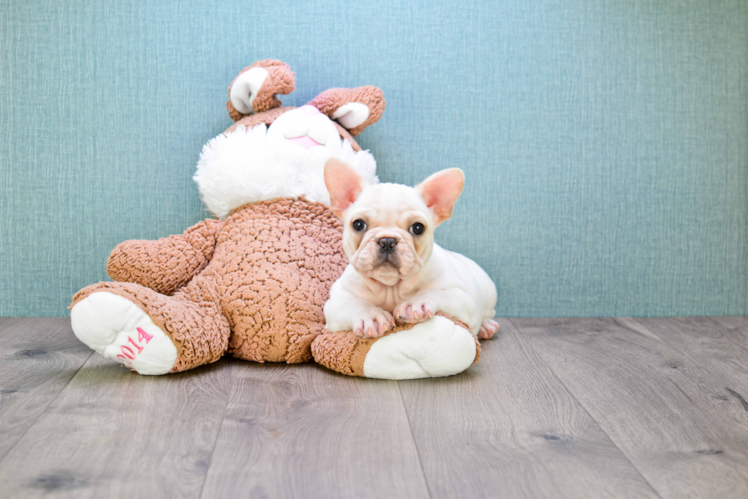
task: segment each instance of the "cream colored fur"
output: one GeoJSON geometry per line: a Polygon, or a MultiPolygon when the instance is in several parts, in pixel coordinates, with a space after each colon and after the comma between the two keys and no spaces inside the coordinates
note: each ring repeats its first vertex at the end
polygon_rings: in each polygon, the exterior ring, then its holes
{"type": "Polygon", "coordinates": [[[465,256],[446,250],[435,244],[433,236],[436,226],[451,215],[453,206],[462,190],[465,175],[457,168],[436,173],[416,188],[395,184],[382,184],[362,188],[360,179],[346,166],[332,160],[326,168],[325,176],[332,200],[332,208],[344,221],[344,250],[350,262],[344,273],[334,284],[324,310],[328,330],[334,331],[352,330],[362,337],[380,337],[396,322],[419,323],[433,318],[436,313],[442,312],[467,324],[472,332],[482,338],[490,338],[499,328],[494,319],[497,294],[495,285],[480,266],[465,256]],[[413,232],[415,226],[420,226],[418,233],[413,232]],[[362,225],[357,229],[356,222],[362,225]]]}

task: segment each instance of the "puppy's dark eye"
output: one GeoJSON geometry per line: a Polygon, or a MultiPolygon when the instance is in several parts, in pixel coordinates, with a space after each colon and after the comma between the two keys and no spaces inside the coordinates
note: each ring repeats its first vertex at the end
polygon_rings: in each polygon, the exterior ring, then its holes
{"type": "Polygon", "coordinates": [[[365,222],[360,219],[356,219],[352,224],[353,229],[358,232],[364,231],[367,227],[365,222]]]}
{"type": "Polygon", "coordinates": [[[415,235],[419,235],[423,233],[425,230],[425,228],[423,224],[417,222],[412,225],[410,229],[410,232],[415,235]]]}

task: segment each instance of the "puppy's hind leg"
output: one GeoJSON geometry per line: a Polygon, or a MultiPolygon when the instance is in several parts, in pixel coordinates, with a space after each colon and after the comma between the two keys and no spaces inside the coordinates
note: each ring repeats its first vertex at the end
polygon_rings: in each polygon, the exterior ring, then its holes
{"type": "Polygon", "coordinates": [[[495,320],[490,318],[483,319],[483,321],[478,335],[479,339],[491,339],[496,333],[499,329],[499,324],[495,320]]]}

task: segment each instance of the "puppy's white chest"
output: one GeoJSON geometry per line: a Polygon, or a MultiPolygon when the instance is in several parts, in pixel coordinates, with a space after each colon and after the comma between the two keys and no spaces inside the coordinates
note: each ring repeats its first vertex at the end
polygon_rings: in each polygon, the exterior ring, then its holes
{"type": "Polygon", "coordinates": [[[370,298],[371,302],[375,305],[391,313],[392,313],[399,304],[408,300],[414,296],[413,290],[406,289],[397,285],[393,286],[386,286],[382,285],[380,290],[375,291],[370,298]]]}

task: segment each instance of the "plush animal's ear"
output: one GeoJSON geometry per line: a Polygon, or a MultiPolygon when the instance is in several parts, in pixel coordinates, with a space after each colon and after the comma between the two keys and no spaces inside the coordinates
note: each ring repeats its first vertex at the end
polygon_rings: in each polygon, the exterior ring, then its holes
{"type": "Polygon", "coordinates": [[[325,163],[324,176],[325,183],[330,196],[330,207],[334,214],[341,219],[344,211],[357,199],[362,190],[362,184],[360,176],[346,164],[340,160],[333,158],[325,163]]]}
{"type": "Polygon", "coordinates": [[[281,106],[281,102],[275,94],[287,94],[295,90],[295,75],[288,65],[277,60],[269,59],[256,62],[241,71],[229,88],[229,100],[227,104],[227,109],[231,118],[236,122],[245,116],[265,111],[281,106]]]}
{"type": "Polygon", "coordinates": [[[313,99],[309,104],[316,107],[330,118],[336,120],[354,136],[358,135],[367,127],[380,119],[385,109],[385,102],[382,90],[373,86],[365,86],[352,89],[334,88],[323,92],[313,99]]]}
{"type": "Polygon", "coordinates": [[[437,219],[437,225],[451,217],[454,204],[460,195],[464,185],[464,175],[462,170],[456,168],[439,171],[429,177],[415,188],[426,204],[432,211],[435,215],[437,219]]]}

